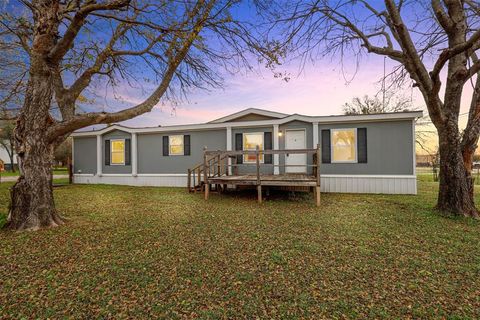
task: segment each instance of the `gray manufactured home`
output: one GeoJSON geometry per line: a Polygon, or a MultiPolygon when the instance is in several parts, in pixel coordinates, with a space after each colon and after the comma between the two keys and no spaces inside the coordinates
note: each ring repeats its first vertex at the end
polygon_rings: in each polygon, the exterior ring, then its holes
{"type": "MultiPolygon", "coordinates": [[[[275,150],[312,149],[319,145],[321,152],[321,163],[320,176],[322,192],[388,193],[393,194],[417,194],[415,166],[415,119],[422,116],[422,112],[405,112],[363,115],[319,116],[292,115],[257,109],[247,109],[207,123],[187,125],[132,128],[119,125],[112,125],[100,130],[73,133],[73,166],[75,183],[93,183],[144,186],[164,186],[187,187],[187,171],[204,161],[204,150],[275,150]]],[[[308,165],[312,160],[303,154],[261,154],[262,173],[274,175],[310,173],[308,165]]],[[[256,154],[245,154],[237,158],[243,164],[256,163],[256,154]]],[[[239,170],[250,170],[247,165],[239,170]]]]}

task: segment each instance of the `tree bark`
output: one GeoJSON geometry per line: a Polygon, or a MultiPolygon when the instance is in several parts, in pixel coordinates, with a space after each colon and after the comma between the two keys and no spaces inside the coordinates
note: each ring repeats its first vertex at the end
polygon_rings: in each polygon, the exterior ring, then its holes
{"type": "Polygon", "coordinates": [[[472,155],[462,152],[459,132],[456,123],[453,125],[447,125],[439,133],[439,142],[440,140],[439,150],[440,156],[439,191],[437,203],[437,208],[441,211],[453,214],[478,218],[479,215],[474,202],[474,189],[473,178],[471,172],[473,157],[473,152],[472,155]]]}
{"type": "Polygon", "coordinates": [[[53,163],[55,143],[48,138],[47,132],[53,121],[49,113],[53,96],[53,91],[52,87],[54,66],[51,65],[48,55],[56,40],[56,31],[58,27],[58,1],[52,0],[39,1],[35,17],[34,34],[30,58],[30,74],[24,104],[18,118],[14,133],[15,146],[19,159],[20,176],[16,183],[11,190],[11,203],[6,228],[17,230],[34,230],[45,227],[56,226],[63,223],[63,219],[57,214],[54,204],[51,167],[53,163]]]}

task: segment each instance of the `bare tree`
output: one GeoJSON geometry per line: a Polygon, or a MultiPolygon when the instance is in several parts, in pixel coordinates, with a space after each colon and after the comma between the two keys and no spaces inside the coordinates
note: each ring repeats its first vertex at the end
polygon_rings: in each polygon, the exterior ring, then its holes
{"type": "Polygon", "coordinates": [[[5,120],[9,120],[14,119],[19,110],[22,103],[24,93],[27,79],[27,66],[24,60],[18,58],[23,56],[22,52],[22,48],[18,43],[14,42],[9,39],[9,32],[4,30],[0,25],[0,101],[0,119],[5,120]]]}
{"type": "Polygon", "coordinates": [[[176,98],[192,87],[203,88],[220,86],[222,78],[218,70],[231,70],[240,65],[249,67],[247,54],[254,52],[269,59],[270,55],[262,50],[251,35],[252,25],[233,18],[232,9],[238,4],[236,0],[76,0],[21,0],[13,10],[6,10],[0,14],[0,26],[7,35],[4,39],[22,47],[29,67],[29,75],[23,105],[19,113],[15,131],[15,143],[22,174],[11,190],[11,204],[6,227],[14,229],[35,229],[63,224],[64,220],[55,210],[52,188],[51,168],[55,149],[72,131],[95,124],[106,124],[126,120],[150,111],[160,100],[176,98]],[[129,83],[133,88],[145,83],[154,87],[144,89],[147,95],[143,102],[123,109],[108,112],[100,107],[82,112],[78,109],[79,97],[88,97],[101,85],[115,86],[121,83],[129,83]]]}
{"type": "Polygon", "coordinates": [[[477,56],[480,46],[480,3],[475,0],[432,0],[428,3],[424,1],[394,0],[385,0],[381,3],[362,0],[330,1],[326,0],[287,2],[282,5],[282,17],[276,19],[276,25],[287,29],[282,31],[287,37],[285,44],[303,57],[333,55],[342,59],[357,59],[366,53],[388,57],[399,64],[392,73],[392,78],[398,84],[412,79],[416,88],[421,92],[430,117],[437,130],[439,138],[440,166],[440,184],[437,205],[438,209],[456,214],[475,217],[479,216],[473,200],[472,161],[479,137],[480,127],[480,61],[477,56]],[[468,123],[463,133],[459,129],[459,114],[464,87],[472,84],[473,94],[470,98],[470,105],[468,123]]]}
{"type": "Polygon", "coordinates": [[[398,112],[409,111],[413,110],[410,99],[402,96],[396,96],[392,94],[388,94],[384,99],[380,100],[377,96],[371,97],[367,95],[361,97],[354,97],[351,102],[345,103],[342,108],[344,113],[347,115],[364,114],[386,113],[391,112],[398,112]]]}
{"type": "MultiPolygon", "coordinates": [[[[345,115],[368,114],[373,114],[393,112],[403,112],[417,110],[412,104],[412,101],[408,97],[390,92],[389,92],[382,96],[382,101],[376,94],[373,98],[366,95],[362,98],[358,97],[354,97],[351,102],[348,102],[343,105],[343,111],[345,115]]],[[[433,132],[427,128],[427,117],[423,117],[416,120],[415,141],[416,145],[429,154],[431,154],[431,150],[428,146],[428,142],[433,138],[433,132]]]]}

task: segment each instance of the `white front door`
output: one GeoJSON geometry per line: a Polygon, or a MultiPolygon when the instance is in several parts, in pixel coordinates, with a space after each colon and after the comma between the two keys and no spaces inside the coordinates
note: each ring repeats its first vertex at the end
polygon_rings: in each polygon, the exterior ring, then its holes
{"type": "MultiPolygon", "coordinates": [[[[286,164],[285,173],[306,173],[307,155],[305,154],[286,154],[285,159],[286,164]],[[294,164],[296,166],[290,166],[294,164]]],[[[285,141],[285,149],[306,149],[306,134],[305,130],[286,130],[285,141]]]]}

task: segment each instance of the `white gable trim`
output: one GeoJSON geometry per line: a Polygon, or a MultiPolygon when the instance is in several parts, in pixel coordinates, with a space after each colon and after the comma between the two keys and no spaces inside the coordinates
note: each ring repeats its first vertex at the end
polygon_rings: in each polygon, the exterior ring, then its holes
{"type": "Polygon", "coordinates": [[[210,123],[221,123],[229,121],[245,116],[249,114],[254,114],[258,115],[271,117],[276,118],[283,118],[288,116],[288,114],[259,109],[253,108],[249,108],[238,112],[234,113],[224,117],[219,118],[209,122],[210,123]]]}
{"type": "Polygon", "coordinates": [[[327,124],[334,123],[350,123],[373,122],[379,122],[401,120],[412,120],[423,116],[423,111],[416,111],[412,112],[402,112],[381,114],[361,115],[319,116],[321,117],[306,116],[295,114],[280,119],[253,121],[245,121],[226,123],[208,123],[159,127],[139,128],[131,128],[123,126],[117,124],[109,126],[100,130],[94,131],[75,132],[70,135],[74,137],[84,137],[102,135],[114,130],[119,130],[131,133],[163,133],[183,131],[211,130],[218,129],[234,128],[261,127],[278,125],[287,123],[296,120],[311,123],[327,124]]]}

